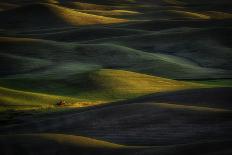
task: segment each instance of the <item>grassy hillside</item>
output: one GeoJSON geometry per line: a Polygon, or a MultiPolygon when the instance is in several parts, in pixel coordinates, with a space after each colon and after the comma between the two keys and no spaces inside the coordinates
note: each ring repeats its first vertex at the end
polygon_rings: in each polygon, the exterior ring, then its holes
{"type": "MultiPolygon", "coordinates": [[[[90,94],[87,90],[87,92],[83,94],[91,97],[91,93],[96,92],[96,94],[101,96],[102,94],[104,98],[106,98],[111,97],[116,99],[121,97],[122,98],[128,98],[142,95],[156,92],[171,91],[181,89],[185,89],[197,87],[201,87],[200,85],[196,85],[192,83],[186,83],[168,79],[151,76],[135,73],[126,71],[114,70],[100,70],[100,71],[87,74],[87,77],[85,77],[85,81],[87,85],[85,85],[79,86],[84,89],[90,90],[90,94]]],[[[82,84],[86,84],[83,81],[82,84]]]]}
{"type": "Polygon", "coordinates": [[[231,28],[221,28],[201,29],[197,29],[181,28],[177,29],[162,31],[158,33],[139,35],[133,36],[129,36],[117,37],[106,39],[101,39],[93,41],[90,41],[90,43],[102,43],[102,42],[106,43],[108,42],[137,49],[146,51],[147,52],[168,54],[183,57],[192,60],[201,66],[212,68],[230,69],[231,67],[230,58],[231,60],[230,43],[230,39],[231,41],[230,35],[226,35],[231,33],[231,28]]]}
{"type": "Polygon", "coordinates": [[[36,69],[34,70],[45,67],[51,64],[49,63],[51,62],[41,59],[32,58],[24,56],[19,56],[15,55],[5,54],[0,53],[0,60],[2,65],[0,67],[2,76],[3,75],[14,74],[18,74],[27,72],[36,69]],[[6,64],[8,64],[7,68],[3,66],[6,64]],[[29,64],[31,65],[28,65],[29,64]]]}
{"type": "Polygon", "coordinates": [[[177,108],[179,104],[180,108],[183,106],[182,108],[187,107],[191,108],[191,107],[195,108],[199,107],[199,111],[202,107],[202,110],[209,108],[209,111],[211,108],[212,112],[214,110],[231,111],[232,107],[230,103],[231,98],[230,95],[232,90],[230,87],[226,87],[218,86],[220,87],[193,89],[185,90],[181,90],[173,92],[163,92],[144,96],[134,99],[136,100],[126,101],[128,103],[132,103],[136,101],[137,103],[150,102],[157,103],[161,103],[161,105],[164,103],[169,103],[171,109],[173,103],[173,107],[177,106],[177,108]]]}
{"type": "MultiPolygon", "coordinates": [[[[97,154],[106,155],[110,153],[111,155],[115,155],[119,154],[124,155],[138,153],[142,155],[147,154],[145,155],[160,154],[169,154],[171,153],[174,155],[185,153],[192,155],[201,152],[197,148],[201,147],[204,153],[210,153],[214,152],[219,148],[222,150],[227,150],[228,153],[232,152],[228,144],[232,141],[227,140],[223,141],[206,142],[202,142],[185,145],[181,145],[162,147],[155,146],[145,147],[141,146],[135,147],[125,146],[107,142],[79,136],[68,135],[62,134],[23,134],[19,135],[0,136],[0,144],[7,146],[0,150],[1,153],[4,154],[7,152],[7,154],[13,154],[24,153],[24,150],[33,151],[35,147],[38,149],[37,153],[47,155],[47,154],[51,155],[55,154],[57,155],[64,154],[68,154],[72,155],[77,154],[83,155],[92,154],[97,154]],[[211,149],[204,149],[209,146],[215,146],[211,149]],[[17,143],[19,147],[15,148],[13,144],[17,143]],[[45,151],[43,148],[49,146],[45,151]],[[176,153],[173,154],[174,149],[176,153]],[[56,151],[52,151],[55,149],[56,151]]],[[[220,155],[224,151],[219,151],[214,155],[220,155]]]]}
{"type": "Polygon", "coordinates": [[[186,10],[182,9],[178,10],[179,9],[172,10],[164,9],[166,10],[160,9],[157,10],[153,10],[148,12],[148,13],[143,14],[142,13],[140,18],[145,17],[148,19],[159,20],[173,20],[182,19],[189,20],[193,19],[204,20],[210,19],[211,17],[200,12],[191,12],[190,10],[186,10]]]}
{"type": "Polygon", "coordinates": [[[59,144],[60,142],[62,143],[70,146],[75,145],[78,147],[82,148],[98,148],[111,149],[124,148],[124,146],[122,145],[115,144],[98,140],[93,139],[85,137],[69,135],[59,134],[27,134],[23,135],[19,135],[9,136],[0,136],[1,137],[1,141],[3,141],[3,139],[7,138],[7,137],[11,139],[14,138],[18,139],[25,138],[26,141],[30,139],[37,139],[38,141],[31,145],[38,144],[41,142],[51,141],[55,143],[53,144],[59,144]]]}
{"type": "MultiPolygon", "coordinates": [[[[30,78],[16,78],[0,79],[0,85],[6,87],[28,91],[52,94],[71,96],[81,99],[85,100],[91,100],[95,102],[108,101],[113,101],[119,99],[126,99],[151,93],[158,92],[171,91],[183,89],[187,89],[201,87],[207,87],[207,85],[204,85],[178,81],[152,76],[131,72],[119,70],[115,70],[103,69],[105,70],[93,71],[89,72],[89,73],[73,75],[65,78],[60,79],[30,78]],[[27,85],[23,84],[27,81],[27,85]]],[[[4,93],[7,98],[15,99],[10,94],[4,93]]],[[[30,103],[29,99],[27,102],[25,98],[24,102],[30,103]]],[[[42,101],[37,101],[42,104],[42,101]]],[[[54,100],[58,98],[57,96],[54,100]]],[[[11,102],[14,103],[14,100],[11,102]]],[[[15,98],[17,100],[19,98],[15,98]]],[[[19,103],[19,101],[16,102],[19,103]]]]}
{"type": "Polygon", "coordinates": [[[34,4],[30,5],[24,6],[11,10],[4,11],[0,13],[0,19],[5,19],[5,23],[1,25],[1,28],[14,29],[22,29],[29,28],[27,29],[36,28],[41,28],[55,26],[55,27],[68,26],[94,25],[95,24],[106,24],[119,23],[126,22],[126,20],[106,17],[102,16],[100,16],[84,13],[78,12],[74,10],[63,7],[53,4],[34,4]],[[43,23],[36,19],[39,18],[43,18],[43,23]],[[37,18],[36,18],[32,18],[36,16],[37,18]]]}
{"type": "Polygon", "coordinates": [[[75,136],[62,134],[26,134],[22,135],[2,136],[0,136],[0,142],[2,146],[4,142],[7,146],[2,150],[0,152],[3,154],[7,153],[8,154],[16,154],[24,152],[21,150],[33,151],[35,147],[38,148],[38,153],[41,154],[77,154],[75,153],[81,154],[85,154],[98,153],[105,154],[110,152],[113,153],[120,153],[121,151],[122,150],[126,148],[125,146],[112,143],[93,139],[79,136],[75,136]],[[20,143],[19,146],[22,149],[14,149],[12,150],[14,143],[20,143]],[[42,148],[50,146],[49,147],[49,148],[45,150],[42,148]],[[22,143],[27,145],[21,145],[22,143]],[[53,151],[55,148],[57,151],[53,151]]]}
{"type": "Polygon", "coordinates": [[[122,10],[122,9],[120,10],[118,9],[116,10],[103,11],[99,10],[101,11],[97,10],[80,10],[80,12],[94,14],[104,16],[111,17],[115,17],[119,18],[122,17],[120,18],[127,17],[125,18],[130,19],[131,15],[132,17],[138,14],[140,14],[139,12],[127,10],[122,10]]]}
{"type": "Polygon", "coordinates": [[[228,87],[232,87],[232,80],[230,79],[216,79],[212,80],[208,79],[210,80],[190,80],[190,82],[199,83],[210,85],[217,86],[228,87]]]}
{"type": "Polygon", "coordinates": [[[78,42],[91,40],[103,38],[108,38],[118,36],[124,36],[140,34],[149,33],[149,31],[137,30],[129,29],[125,29],[117,28],[94,26],[96,27],[92,27],[84,28],[85,27],[80,28],[60,29],[52,30],[54,29],[49,29],[37,31],[28,31],[15,34],[11,34],[12,36],[23,37],[34,38],[50,40],[66,42],[78,42]]]}
{"type": "Polygon", "coordinates": [[[87,105],[87,103],[92,104],[94,104],[95,103],[87,102],[84,100],[82,100],[74,98],[62,96],[50,95],[40,93],[36,93],[23,91],[15,90],[2,87],[0,87],[1,98],[0,101],[0,109],[6,111],[4,110],[11,109],[20,110],[24,110],[41,109],[54,108],[59,101],[61,100],[65,100],[71,105],[75,104],[75,106],[79,107],[87,105]]]}
{"type": "Polygon", "coordinates": [[[231,19],[232,18],[232,14],[231,13],[227,13],[218,11],[209,11],[205,12],[205,14],[211,16],[211,18],[220,19],[231,19]]]}
{"type": "MultiPolygon", "coordinates": [[[[47,61],[46,65],[40,67],[35,66],[34,70],[25,72],[19,77],[50,77],[61,78],[67,75],[72,75],[102,68],[122,69],[127,70],[170,78],[181,78],[179,79],[187,78],[207,78],[216,73],[218,77],[228,76],[228,72],[224,70],[215,68],[205,68],[211,66],[209,64],[216,65],[217,61],[212,61],[204,67],[202,67],[198,64],[190,60],[172,55],[168,53],[164,54],[160,53],[150,53],[119,45],[109,43],[99,44],[86,44],[68,43],[34,39],[18,38],[1,38],[0,43],[2,47],[2,53],[7,53],[7,55],[17,55],[18,57],[32,57],[39,60],[47,61]]],[[[22,69],[16,65],[16,66],[5,65],[5,61],[2,62],[2,74],[4,70],[12,70],[22,73],[22,69]]],[[[145,45],[153,40],[145,41],[154,36],[155,35],[139,35],[133,38],[140,36],[141,40],[143,39],[145,45]]],[[[6,54],[3,54],[3,59],[8,61],[9,57],[6,57],[6,54]]],[[[217,54],[221,57],[226,58],[222,52],[217,54]]],[[[127,39],[128,44],[134,40],[131,36],[131,41],[127,39]]],[[[121,37],[120,41],[130,37],[121,37]]],[[[138,43],[137,46],[144,46],[142,43],[142,45],[138,43]]],[[[18,64],[19,66],[24,64],[22,60],[22,64],[18,64]]],[[[9,71],[7,75],[12,75],[9,71]]],[[[223,62],[228,62],[227,60],[223,60],[223,62]]],[[[189,56],[193,56],[190,52],[189,56]]]]}
{"type": "Polygon", "coordinates": [[[231,155],[232,123],[232,95],[232,60],[232,26],[232,5],[231,0],[36,0],[1,0],[0,5],[0,131],[0,155],[26,154],[69,155],[165,155],[231,155]],[[64,105],[57,105],[61,101],[65,101],[64,105]]]}
{"type": "Polygon", "coordinates": [[[1,133],[35,133],[39,132],[48,133],[52,132],[61,133],[68,133],[74,135],[79,135],[126,145],[153,146],[166,146],[170,147],[178,145],[185,145],[205,142],[209,143],[217,141],[221,141],[230,140],[231,136],[231,106],[229,101],[231,100],[231,88],[215,88],[213,89],[200,89],[166,93],[154,94],[138,98],[125,101],[116,102],[109,104],[95,106],[86,109],[82,109],[70,112],[58,113],[46,118],[37,117],[31,118],[25,123],[12,126],[6,126],[1,129],[1,133]],[[210,133],[211,136],[204,136],[210,133]],[[173,103],[172,98],[176,98],[173,103]]]}

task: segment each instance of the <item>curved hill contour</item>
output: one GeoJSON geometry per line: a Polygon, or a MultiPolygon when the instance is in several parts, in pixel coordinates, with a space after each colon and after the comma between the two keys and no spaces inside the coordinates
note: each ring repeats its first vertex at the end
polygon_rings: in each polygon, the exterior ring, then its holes
{"type": "Polygon", "coordinates": [[[31,93],[34,92],[51,93],[59,95],[64,95],[64,93],[69,96],[73,96],[78,98],[80,102],[80,99],[93,101],[97,103],[104,101],[111,101],[117,99],[126,99],[139,96],[156,92],[160,92],[180,90],[186,89],[206,87],[206,85],[198,84],[187,82],[183,82],[169,79],[126,71],[120,70],[101,69],[103,70],[93,71],[83,74],[78,74],[66,77],[61,80],[57,79],[53,79],[42,80],[42,82],[40,78],[28,79],[22,78],[14,79],[10,79],[10,84],[7,79],[3,80],[0,80],[1,85],[0,90],[2,97],[0,101],[3,105],[20,105],[20,103],[32,105],[49,105],[54,104],[62,98],[76,105],[80,106],[82,104],[76,104],[76,98],[71,98],[59,96],[49,95],[39,93],[31,93]],[[22,84],[27,80],[27,85],[22,84]],[[28,90],[26,91],[19,91],[17,90],[28,90]]]}
{"type": "Polygon", "coordinates": [[[145,155],[151,155],[158,154],[167,155],[171,154],[173,155],[184,154],[194,155],[203,152],[204,154],[208,154],[221,155],[222,153],[225,155],[229,155],[231,152],[230,144],[231,140],[220,141],[204,142],[194,143],[183,145],[163,146],[165,147],[155,146],[126,146],[108,142],[100,140],[96,140],[92,138],[63,134],[51,134],[43,133],[41,134],[24,134],[12,135],[0,136],[0,145],[6,146],[0,150],[0,154],[7,154],[11,155],[29,153],[27,154],[31,155],[35,148],[36,150],[37,154],[50,155],[61,155],[65,154],[74,155],[88,155],[92,154],[111,155],[126,155],[130,154],[145,155]],[[173,154],[174,150],[177,152],[173,154]],[[201,150],[197,149],[201,147],[201,150]],[[207,149],[210,147],[212,149],[207,149]],[[14,146],[17,145],[17,147],[14,146]]]}
{"type": "MultiPolygon", "coordinates": [[[[167,54],[155,53],[150,53],[144,52],[140,50],[135,50],[135,49],[108,43],[102,44],[87,44],[67,43],[36,39],[16,38],[12,38],[0,37],[1,52],[9,55],[13,55],[36,58],[40,60],[43,59],[49,62],[53,62],[52,64],[56,66],[47,66],[46,70],[39,70],[41,74],[41,72],[52,69],[57,68],[72,71],[73,72],[68,72],[69,75],[78,73],[78,69],[80,65],[80,63],[89,64],[103,68],[120,69],[133,71],[159,76],[170,78],[180,79],[187,78],[193,78],[208,77],[216,73],[221,76],[225,75],[224,71],[222,70],[213,69],[201,67],[195,63],[185,59],[167,54]],[[75,64],[71,66],[67,69],[67,64],[71,64],[75,64]],[[73,70],[73,68],[74,67],[77,69],[73,70]]],[[[7,69],[6,63],[1,62],[3,69],[7,69]]],[[[11,65],[16,70],[21,72],[21,69],[16,66],[11,65]]],[[[7,60],[10,58],[12,61],[12,57],[7,57],[4,55],[3,59],[7,60]]],[[[122,37],[119,39],[123,40],[126,38],[122,37]]],[[[22,61],[17,61],[19,62],[23,65],[22,61]]],[[[61,76],[59,71],[59,76],[55,75],[57,77],[61,76]]],[[[128,42],[130,41],[128,38],[128,42]]]]}
{"type": "Polygon", "coordinates": [[[0,13],[0,19],[5,21],[1,26],[1,27],[6,28],[24,28],[22,29],[31,28],[40,28],[49,27],[72,26],[90,25],[99,24],[105,24],[120,23],[125,22],[128,20],[107,17],[94,15],[85,13],[78,12],[74,10],[63,7],[53,4],[45,4],[41,3],[43,4],[35,4],[24,6],[14,9],[5,11],[0,13]]]}

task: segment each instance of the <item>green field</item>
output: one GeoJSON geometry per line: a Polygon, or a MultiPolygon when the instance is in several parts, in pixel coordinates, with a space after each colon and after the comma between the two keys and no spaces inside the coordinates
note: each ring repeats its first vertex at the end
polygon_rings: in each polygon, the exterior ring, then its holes
{"type": "Polygon", "coordinates": [[[232,123],[231,119],[232,83],[232,4],[230,0],[100,0],[1,0],[0,7],[0,80],[0,155],[29,154],[27,155],[42,154],[118,155],[210,155],[231,155],[232,123]]]}
{"type": "Polygon", "coordinates": [[[0,82],[1,86],[5,86],[0,89],[2,96],[1,100],[1,104],[3,107],[12,106],[25,105],[28,109],[28,106],[35,107],[50,107],[54,106],[60,100],[65,100],[72,105],[77,105],[83,106],[89,102],[89,105],[94,104],[119,100],[123,100],[148,94],[159,92],[172,91],[184,89],[188,89],[208,87],[207,85],[191,83],[192,82],[184,82],[173,80],[152,76],[131,72],[119,70],[113,70],[105,69],[103,70],[95,71],[79,75],[72,76],[68,78],[64,79],[27,79],[23,78],[7,79],[1,79],[0,82]],[[24,85],[26,81],[27,85],[24,85]]]}

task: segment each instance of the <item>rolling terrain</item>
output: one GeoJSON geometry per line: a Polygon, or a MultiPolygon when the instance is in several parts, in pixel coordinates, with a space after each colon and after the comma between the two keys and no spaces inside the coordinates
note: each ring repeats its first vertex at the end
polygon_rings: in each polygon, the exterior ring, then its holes
{"type": "Polygon", "coordinates": [[[232,61],[232,2],[227,0],[103,0],[1,0],[0,5],[0,77],[0,155],[30,154],[44,154],[117,155],[186,155],[232,155],[231,145],[232,111],[232,61]]]}
{"type": "Polygon", "coordinates": [[[116,23],[125,22],[126,20],[121,19],[117,19],[106,17],[100,16],[84,13],[79,12],[53,4],[33,4],[25,6],[16,8],[13,10],[9,10],[5,11],[0,14],[0,20],[7,19],[1,27],[5,27],[9,28],[16,25],[16,29],[20,28],[20,27],[25,29],[38,28],[44,28],[52,26],[52,25],[56,27],[71,26],[87,25],[98,24],[105,24],[116,23]],[[43,22],[42,22],[32,17],[43,18],[43,22]],[[30,14],[30,16],[27,15],[30,14]],[[22,19],[22,21],[19,20],[22,19]]]}
{"type": "MultiPolygon", "coordinates": [[[[231,137],[231,105],[227,103],[231,100],[231,88],[218,88],[210,89],[205,89],[193,90],[167,93],[156,94],[126,101],[115,102],[110,104],[100,105],[68,112],[54,114],[45,118],[29,118],[25,123],[8,126],[2,128],[1,132],[10,134],[14,133],[21,134],[28,133],[32,134],[39,133],[49,133],[53,132],[61,134],[79,135],[116,143],[123,144],[127,146],[137,146],[142,153],[148,151],[144,154],[162,153],[175,154],[172,150],[173,146],[178,153],[190,152],[202,145],[205,146],[200,150],[196,150],[191,154],[196,154],[205,152],[220,154],[224,151],[231,153],[230,149],[220,150],[229,146],[231,137]],[[203,149],[214,146],[214,143],[219,143],[218,148],[207,150],[203,149]],[[190,98],[196,98],[193,102],[190,98]],[[144,150],[140,146],[146,146],[144,150]]],[[[84,150],[83,154],[88,153],[89,150],[84,150]]],[[[108,154],[112,153],[107,151],[108,154]]],[[[64,138],[64,143],[66,143],[64,138]]]]}

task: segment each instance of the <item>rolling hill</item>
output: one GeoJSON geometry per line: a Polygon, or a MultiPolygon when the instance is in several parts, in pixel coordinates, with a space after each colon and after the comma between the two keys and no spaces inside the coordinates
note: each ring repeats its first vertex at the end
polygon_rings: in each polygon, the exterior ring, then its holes
{"type": "Polygon", "coordinates": [[[33,38],[49,40],[67,42],[79,42],[97,39],[113,37],[118,36],[127,36],[131,35],[140,34],[149,33],[149,31],[140,30],[126,29],[117,28],[94,26],[96,27],[80,28],[58,29],[53,30],[50,29],[46,30],[48,29],[37,31],[28,31],[15,34],[11,34],[12,36],[33,38]]]}
{"type": "Polygon", "coordinates": [[[122,155],[138,153],[142,155],[151,155],[157,153],[167,155],[171,153],[174,155],[182,153],[187,153],[193,155],[201,152],[196,149],[200,147],[202,148],[206,148],[209,146],[215,146],[211,149],[202,149],[202,152],[206,153],[210,153],[214,152],[214,155],[220,155],[221,153],[228,154],[232,152],[229,146],[230,141],[221,141],[207,142],[197,143],[186,145],[180,145],[164,147],[152,146],[148,147],[138,146],[137,147],[133,146],[125,146],[107,142],[84,137],[78,136],[59,134],[25,134],[21,135],[0,136],[0,144],[7,146],[0,150],[1,154],[9,154],[9,155],[13,154],[24,153],[24,150],[26,150],[30,153],[32,151],[36,148],[38,149],[37,153],[46,155],[47,154],[51,155],[56,154],[56,155],[63,154],[68,154],[73,155],[77,153],[81,155],[94,154],[99,154],[106,155],[110,153],[112,155],[120,154],[122,155]],[[215,152],[218,150],[214,148],[219,148],[225,151],[221,151],[215,152]],[[17,148],[13,147],[17,143],[19,144],[17,148]],[[45,150],[42,148],[49,146],[49,148],[45,150]],[[173,154],[174,149],[176,153],[173,154]]]}
{"type": "MultiPolygon", "coordinates": [[[[16,78],[0,79],[0,85],[11,89],[2,88],[2,104],[5,105],[11,104],[16,105],[20,104],[20,102],[32,105],[33,99],[33,93],[30,96],[30,92],[36,92],[43,93],[61,95],[57,97],[53,96],[54,100],[50,100],[45,102],[39,98],[39,93],[37,96],[35,93],[34,97],[39,99],[33,100],[42,105],[46,105],[49,103],[55,103],[59,97],[61,101],[62,95],[71,96],[72,96],[78,99],[89,101],[96,102],[96,103],[116,100],[121,99],[126,99],[156,92],[172,91],[177,90],[194,88],[207,87],[207,85],[197,84],[172,80],[167,79],[158,77],[135,73],[126,71],[118,70],[105,70],[93,71],[84,74],[74,75],[60,79],[28,78],[16,78]],[[17,91],[17,89],[29,91],[29,92],[17,91]],[[18,94],[18,96],[13,96],[14,92],[18,94]],[[27,85],[23,85],[26,80],[27,85]]],[[[62,98],[66,100],[65,96],[62,98]]],[[[69,101],[68,97],[67,99],[68,103],[69,101]]]]}
{"type": "Polygon", "coordinates": [[[230,69],[231,65],[230,61],[231,57],[230,46],[231,46],[230,41],[231,40],[230,35],[226,35],[231,33],[231,28],[220,28],[202,29],[182,28],[178,28],[180,29],[165,30],[158,33],[153,33],[141,35],[131,36],[126,36],[94,40],[88,43],[111,43],[133,48],[141,50],[152,53],[157,53],[168,54],[183,57],[191,60],[195,62],[201,66],[212,68],[230,69]],[[188,38],[188,40],[185,39],[188,38]]]}
{"type": "Polygon", "coordinates": [[[166,10],[154,10],[147,13],[141,15],[143,18],[143,16],[147,18],[147,19],[160,20],[178,20],[182,19],[188,20],[192,19],[205,20],[212,18],[211,17],[210,15],[206,15],[202,13],[198,12],[193,12],[186,10],[187,11],[180,9],[182,10],[168,10],[164,9],[166,10]]]}
{"type": "Polygon", "coordinates": [[[4,136],[0,136],[0,141],[1,145],[5,145],[6,143],[6,147],[2,150],[1,149],[1,154],[16,154],[24,152],[21,150],[26,150],[30,152],[37,148],[39,154],[74,154],[78,153],[78,154],[82,153],[85,154],[98,153],[105,154],[110,152],[113,153],[118,153],[123,151],[120,151],[126,148],[125,146],[124,146],[111,143],[93,139],[79,136],[66,135],[62,134],[29,134],[25,135],[4,136]],[[27,145],[19,145],[19,149],[13,149],[12,151],[12,148],[15,143],[22,143],[27,145]],[[44,150],[43,148],[49,146],[49,149],[44,150]],[[56,149],[56,151],[52,150],[56,149]]]}
{"type": "MultiPolygon", "coordinates": [[[[210,142],[230,140],[231,136],[231,105],[229,104],[231,99],[231,88],[213,88],[207,89],[199,89],[192,91],[181,91],[178,93],[174,92],[169,94],[177,97],[177,102],[173,102],[169,99],[159,100],[159,97],[155,94],[140,98],[125,101],[115,102],[110,104],[100,105],[61,114],[58,113],[46,118],[37,117],[29,119],[26,123],[1,128],[1,133],[16,133],[20,134],[27,133],[48,133],[52,132],[59,133],[68,133],[72,135],[78,135],[85,136],[126,145],[149,146],[168,146],[168,147],[186,144],[210,142]],[[195,98],[194,105],[191,101],[190,97],[195,98]],[[219,105],[221,99],[223,104],[219,105]],[[185,94],[186,98],[182,98],[185,94]]],[[[164,92],[163,95],[168,95],[164,92]]],[[[160,97],[162,97],[162,93],[161,92],[160,97]]]]}
{"type": "Polygon", "coordinates": [[[74,10],[63,7],[53,4],[45,4],[41,3],[43,4],[33,4],[25,6],[24,6],[11,10],[4,11],[0,13],[0,18],[1,20],[5,20],[4,24],[1,24],[1,28],[14,29],[26,29],[39,28],[54,27],[75,26],[101,24],[106,24],[119,23],[126,22],[126,20],[106,17],[100,16],[84,13],[78,12],[74,10]],[[37,19],[39,18],[43,19],[43,22],[37,19]]]}
{"type": "MultiPolygon", "coordinates": [[[[173,56],[175,55],[156,53],[150,53],[135,49],[108,43],[102,44],[85,44],[69,43],[49,41],[45,40],[21,38],[1,38],[0,42],[2,49],[1,53],[9,53],[7,54],[28,57],[32,57],[41,60],[47,61],[48,65],[38,69],[35,68],[31,75],[31,72],[23,73],[32,76],[46,75],[50,72],[53,77],[60,77],[60,74],[53,74],[57,69],[68,70],[61,76],[68,75],[74,75],[74,74],[91,70],[96,70],[96,68],[103,68],[120,69],[160,76],[170,78],[178,78],[182,79],[195,78],[207,78],[217,73],[218,77],[228,77],[228,72],[222,69],[206,68],[200,66],[196,63],[184,58],[173,56]],[[86,67],[82,67],[82,64],[86,64],[86,67]],[[64,66],[69,66],[68,68],[64,66]]],[[[12,69],[21,73],[19,66],[15,66],[15,68],[4,65],[4,61],[2,62],[3,70],[1,71],[12,69]]],[[[5,54],[3,58],[6,60],[8,59],[5,54]]]]}
{"type": "Polygon", "coordinates": [[[232,45],[232,9],[232,0],[101,0],[1,0],[0,5],[0,155],[33,154],[61,155],[65,154],[92,155],[227,155],[231,155],[232,123],[232,87],[232,45]]]}
{"type": "Polygon", "coordinates": [[[48,95],[47,94],[28,92],[15,90],[1,87],[0,88],[1,97],[0,102],[1,102],[0,106],[1,111],[4,111],[10,109],[24,110],[41,109],[54,108],[59,101],[61,100],[65,100],[71,105],[75,104],[75,106],[80,107],[84,105],[86,106],[87,104],[92,105],[95,103],[93,102],[87,102],[86,100],[82,100],[74,98],[62,96],[48,95]]]}

